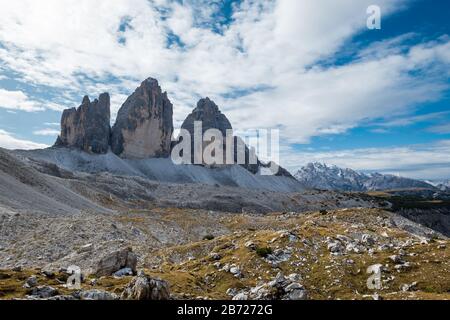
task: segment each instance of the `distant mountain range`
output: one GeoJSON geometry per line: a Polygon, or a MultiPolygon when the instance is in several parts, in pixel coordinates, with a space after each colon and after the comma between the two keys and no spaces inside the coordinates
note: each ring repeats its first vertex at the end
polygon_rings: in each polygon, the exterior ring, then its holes
{"type": "Polygon", "coordinates": [[[443,191],[448,191],[444,188],[444,184],[434,185],[428,182],[395,176],[376,173],[370,174],[361,173],[351,169],[345,169],[335,166],[331,166],[317,162],[311,163],[302,168],[294,175],[296,179],[302,183],[305,187],[310,188],[326,190],[353,191],[376,191],[402,189],[416,188],[439,189],[443,191]]]}
{"type": "Polygon", "coordinates": [[[450,179],[446,180],[430,181],[425,181],[428,183],[434,186],[440,190],[443,191],[450,191],[450,179]]]}

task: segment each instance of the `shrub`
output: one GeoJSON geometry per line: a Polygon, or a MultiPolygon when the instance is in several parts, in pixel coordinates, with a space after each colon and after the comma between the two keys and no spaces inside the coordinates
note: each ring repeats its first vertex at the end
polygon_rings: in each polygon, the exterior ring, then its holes
{"type": "Polygon", "coordinates": [[[267,247],[263,247],[261,248],[257,248],[256,252],[259,256],[264,258],[273,253],[273,250],[271,248],[267,247]]]}
{"type": "Polygon", "coordinates": [[[204,240],[210,241],[216,238],[212,235],[207,235],[203,237],[203,241],[204,240]]]}

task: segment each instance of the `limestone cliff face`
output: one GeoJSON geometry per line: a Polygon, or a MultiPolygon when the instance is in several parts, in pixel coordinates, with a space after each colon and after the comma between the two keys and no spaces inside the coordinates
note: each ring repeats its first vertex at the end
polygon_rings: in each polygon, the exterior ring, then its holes
{"type": "Polygon", "coordinates": [[[171,148],[171,139],[173,131],[173,106],[167,96],[167,93],[163,93],[156,79],[149,78],[143,82],[139,88],[128,98],[119,111],[116,122],[112,130],[111,143],[112,151],[119,156],[123,158],[134,159],[141,159],[159,157],[169,157],[171,148]]]}
{"type": "MultiPolygon", "coordinates": [[[[233,158],[233,163],[240,165],[252,173],[257,174],[262,169],[270,169],[273,175],[288,177],[294,179],[288,171],[274,163],[264,163],[259,160],[254,151],[250,149],[240,137],[233,136],[233,146],[227,146],[226,134],[228,130],[233,130],[231,123],[224,114],[220,111],[218,106],[213,101],[208,98],[203,98],[197,104],[197,106],[189,116],[186,119],[182,125],[182,129],[187,130],[191,136],[191,147],[192,163],[194,163],[194,142],[195,122],[201,122],[203,134],[210,129],[217,129],[223,134],[224,161],[221,163],[226,163],[226,149],[230,147],[233,158]]],[[[209,142],[203,142],[203,151],[211,143],[209,142]]]]}
{"type": "MultiPolygon", "coordinates": [[[[223,137],[224,159],[223,163],[226,163],[226,151],[227,146],[226,141],[226,135],[228,130],[233,130],[231,123],[224,114],[220,111],[218,106],[213,101],[208,98],[203,98],[197,104],[197,106],[189,116],[186,119],[182,125],[182,129],[187,130],[191,136],[191,141],[192,149],[191,147],[192,160],[194,163],[194,138],[195,122],[202,122],[202,129],[203,133],[210,129],[217,129],[222,133],[223,137]]],[[[234,163],[238,163],[238,159],[239,159],[242,166],[253,173],[258,173],[259,163],[257,157],[255,163],[251,163],[250,159],[250,150],[240,138],[234,137],[234,147],[232,150],[234,163]],[[238,150],[243,150],[243,155],[238,158],[238,150]],[[241,157],[245,157],[243,162],[241,157]],[[239,147],[244,147],[240,149],[239,147]]],[[[203,150],[207,147],[209,143],[203,143],[203,150]]]]}
{"type": "Polygon", "coordinates": [[[225,137],[227,130],[231,130],[233,129],[231,124],[225,115],[221,113],[218,106],[214,102],[208,98],[205,98],[200,100],[197,104],[197,106],[189,116],[186,119],[182,125],[182,129],[188,130],[193,137],[194,131],[194,123],[197,121],[202,122],[203,133],[210,129],[219,129],[225,137]]]}
{"type": "Polygon", "coordinates": [[[108,93],[104,93],[91,103],[89,97],[85,96],[80,107],[64,110],[61,121],[61,133],[54,146],[61,146],[77,148],[87,152],[102,154],[108,152],[110,141],[110,98],[108,93]]]}

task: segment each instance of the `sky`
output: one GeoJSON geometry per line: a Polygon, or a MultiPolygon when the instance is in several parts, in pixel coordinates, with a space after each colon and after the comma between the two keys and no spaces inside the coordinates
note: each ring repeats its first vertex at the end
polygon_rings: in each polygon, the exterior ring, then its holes
{"type": "Polygon", "coordinates": [[[15,149],[43,148],[53,144],[58,134],[61,114],[64,109],[79,106],[84,95],[95,98],[105,91],[111,94],[112,119],[124,101],[145,78],[156,77],[174,105],[174,125],[178,128],[200,99],[207,96],[214,100],[230,120],[237,132],[255,129],[280,129],[280,163],[292,172],[310,162],[317,161],[367,172],[389,173],[419,179],[437,180],[450,178],[450,18],[450,2],[441,0],[184,0],[0,0],[3,15],[0,19],[0,147],[15,149]],[[371,4],[381,7],[381,30],[367,29],[367,9],[371,4]]]}

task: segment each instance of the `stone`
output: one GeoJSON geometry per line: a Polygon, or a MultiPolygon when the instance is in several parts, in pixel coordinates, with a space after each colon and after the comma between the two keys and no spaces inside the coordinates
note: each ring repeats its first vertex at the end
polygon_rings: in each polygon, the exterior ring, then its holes
{"type": "Polygon", "coordinates": [[[57,139],[54,147],[72,147],[87,152],[99,154],[104,154],[108,152],[110,143],[110,97],[108,93],[104,93],[91,103],[89,97],[85,96],[81,105],[77,108],[68,109],[63,112],[61,120],[61,133],[57,139]]]}
{"type": "Polygon", "coordinates": [[[306,290],[303,288],[298,288],[300,289],[291,290],[288,294],[288,300],[301,301],[306,300],[308,299],[308,295],[306,290]]]}
{"type": "Polygon", "coordinates": [[[229,272],[231,268],[230,264],[226,264],[222,267],[221,271],[229,272]]]}
{"type": "Polygon", "coordinates": [[[407,262],[404,263],[398,264],[397,263],[394,267],[396,271],[401,272],[407,270],[411,268],[411,263],[407,262]]]}
{"type": "Polygon", "coordinates": [[[249,241],[245,243],[245,247],[251,250],[256,250],[257,248],[257,247],[255,243],[251,241],[249,241]]]}
{"type": "Polygon", "coordinates": [[[142,159],[164,157],[169,157],[171,150],[173,129],[173,106],[167,96],[166,92],[163,93],[156,79],[147,78],[126,101],[119,110],[116,122],[112,129],[111,143],[112,151],[117,155],[123,158],[132,159],[142,159]]]}
{"type": "Polygon", "coordinates": [[[241,269],[239,267],[235,266],[234,266],[230,268],[229,272],[235,276],[236,277],[241,277],[242,275],[241,269]]]}
{"type": "Polygon", "coordinates": [[[285,291],[289,292],[290,291],[303,289],[303,285],[302,287],[299,283],[292,282],[294,283],[292,283],[285,288],[285,291]]]}
{"type": "Polygon", "coordinates": [[[16,266],[11,270],[14,272],[22,272],[22,268],[23,270],[22,266],[16,266]]]}
{"type": "Polygon", "coordinates": [[[97,265],[96,270],[94,274],[98,277],[105,276],[109,276],[116,272],[125,268],[131,269],[134,275],[136,273],[137,257],[135,253],[133,253],[131,248],[126,248],[114,252],[106,256],[99,261],[97,265]]]}
{"type": "Polygon", "coordinates": [[[242,293],[239,293],[232,298],[232,300],[237,301],[244,301],[248,300],[248,295],[244,293],[240,292],[242,293]]]}
{"type": "Polygon", "coordinates": [[[275,249],[272,254],[266,255],[268,256],[264,259],[274,267],[278,266],[279,264],[287,261],[291,258],[292,254],[292,248],[288,247],[289,248],[281,249],[275,249]]]}
{"type": "Polygon", "coordinates": [[[214,261],[218,261],[222,259],[222,256],[220,254],[216,253],[215,254],[214,252],[210,254],[210,259],[214,261]]]}
{"type": "Polygon", "coordinates": [[[344,248],[340,242],[336,241],[332,242],[329,242],[327,245],[327,247],[330,252],[334,254],[341,254],[344,249],[344,248]]]}
{"type": "Polygon", "coordinates": [[[355,253],[359,254],[365,251],[365,248],[363,246],[356,244],[358,243],[352,242],[348,244],[347,245],[345,250],[350,253],[352,252],[355,253]]]}
{"type": "Polygon", "coordinates": [[[413,291],[417,290],[417,282],[414,282],[410,284],[404,284],[399,288],[404,292],[413,291]]]}
{"type": "Polygon", "coordinates": [[[289,275],[288,274],[287,279],[290,281],[294,282],[299,281],[301,280],[301,276],[299,274],[295,273],[289,275]]]}
{"type": "Polygon", "coordinates": [[[124,268],[118,271],[113,274],[114,277],[121,278],[127,276],[132,276],[134,274],[132,269],[128,267],[126,268],[124,268]]]}
{"type": "Polygon", "coordinates": [[[403,264],[404,262],[400,255],[391,255],[389,258],[390,260],[396,264],[403,264]]]}
{"type": "Polygon", "coordinates": [[[91,251],[93,248],[93,244],[87,244],[82,246],[81,246],[79,250],[78,249],[78,253],[82,253],[91,251]]]}
{"type": "Polygon", "coordinates": [[[78,300],[77,298],[72,295],[58,295],[49,298],[46,300],[57,301],[69,301],[78,300]]]}
{"type": "Polygon", "coordinates": [[[49,270],[43,270],[41,273],[46,277],[50,279],[53,279],[55,277],[55,273],[49,270]]]}
{"type": "Polygon", "coordinates": [[[123,300],[170,300],[170,295],[169,284],[163,280],[151,278],[141,271],[139,272],[137,277],[133,278],[122,293],[121,298],[123,300]]]}
{"type": "Polygon", "coordinates": [[[80,292],[80,299],[83,300],[98,300],[103,301],[118,300],[119,298],[116,294],[105,291],[95,289],[93,290],[84,291],[80,292]]]}
{"type": "Polygon", "coordinates": [[[237,289],[235,288],[229,288],[226,292],[227,295],[230,296],[234,297],[234,296],[238,294],[237,289]]]}
{"type": "Polygon", "coordinates": [[[39,286],[32,289],[30,295],[34,297],[37,297],[41,299],[46,299],[58,295],[58,291],[54,288],[50,286],[39,286]]]}
{"type": "Polygon", "coordinates": [[[306,289],[299,283],[291,279],[299,279],[300,276],[293,274],[286,278],[282,273],[278,273],[276,277],[270,282],[261,284],[255,287],[242,291],[238,294],[234,296],[233,300],[241,299],[245,298],[251,300],[304,300],[308,299],[308,294],[306,289]]]}
{"type": "Polygon", "coordinates": [[[375,244],[376,242],[376,241],[372,236],[368,234],[364,234],[363,236],[362,234],[362,242],[371,246],[375,244]]]}
{"type": "Polygon", "coordinates": [[[280,271],[275,278],[275,279],[268,283],[268,286],[273,287],[281,287],[285,285],[287,279],[284,276],[280,271]]]}
{"type": "Polygon", "coordinates": [[[33,275],[34,276],[29,277],[26,281],[23,287],[26,288],[31,288],[37,286],[38,282],[37,277],[33,275]]]}

